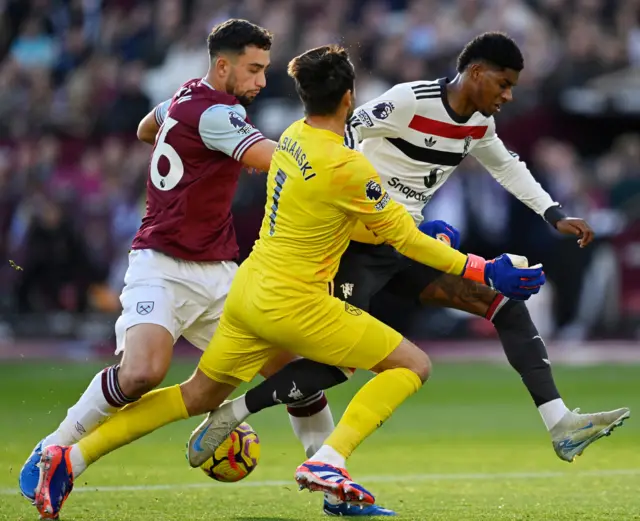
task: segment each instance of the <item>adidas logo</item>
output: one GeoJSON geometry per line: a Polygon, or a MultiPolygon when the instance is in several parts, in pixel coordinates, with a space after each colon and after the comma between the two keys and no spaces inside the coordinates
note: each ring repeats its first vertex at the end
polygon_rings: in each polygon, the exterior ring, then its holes
{"type": "Polygon", "coordinates": [[[432,137],[428,138],[425,138],[425,144],[427,147],[431,147],[435,145],[436,144],[436,140],[432,137]]]}

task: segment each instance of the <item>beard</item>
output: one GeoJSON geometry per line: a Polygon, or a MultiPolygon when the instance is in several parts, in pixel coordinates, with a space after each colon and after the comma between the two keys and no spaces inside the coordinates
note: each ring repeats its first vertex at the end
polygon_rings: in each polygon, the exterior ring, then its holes
{"type": "Polygon", "coordinates": [[[234,94],[234,95],[242,106],[245,107],[249,106],[253,101],[254,101],[255,97],[251,98],[247,96],[240,94],[234,94]]]}
{"type": "Polygon", "coordinates": [[[248,106],[254,101],[255,97],[250,97],[245,94],[247,93],[239,93],[235,92],[236,86],[235,75],[231,74],[227,80],[225,87],[225,91],[230,94],[236,97],[240,104],[244,107],[248,106]]]}

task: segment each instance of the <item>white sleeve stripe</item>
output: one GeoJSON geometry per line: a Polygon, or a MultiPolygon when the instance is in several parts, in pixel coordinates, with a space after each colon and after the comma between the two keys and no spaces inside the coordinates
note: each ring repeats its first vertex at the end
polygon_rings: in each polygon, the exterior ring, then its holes
{"type": "Polygon", "coordinates": [[[421,86],[418,86],[412,87],[413,92],[416,93],[435,92],[439,92],[443,90],[443,87],[440,85],[432,85],[430,86],[425,85],[421,86]]]}
{"type": "Polygon", "coordinates": [[[159,105],[155,107],[154,114],[157,125],[161,126],[163,122],[161,119],[160,105],[159,105]]]}
{"type": "Polygon", "coordinates": [[[235,147],[232,153],[232,157],[236,158],[237,153],[241,147],[245,144],[247,140],[251,139],[256,134],[254,133],[251,134],[243,138],[235,147]]]}
{"type": "Polygon", "coordinates": [[[245,151],[249,148],[254,144],[264,138],[261,133],[257,132],[258,133],[253,134],[249,140],[241,147],[240,146],[237,152],[236,151],[236,156],[239,158],[237,159],[241,158],[245,151]]]}
{"type": "Polygon", "coordinates": [[[441,84],[437,82],[432,82],[434,83],[425,83],[411,86],[411,89],[415,92],[423,90],[437,90],[442,89],[442,85],[441,84]]]}
{"type": "Polygon", "coordinates": [[[236,160],[240,161],[245,152],[252,146],[258,142],[267,139],[258,131],[248,137],[251,139],[246,140],[246,139],[237,146],[233,156],[236,160]]]}

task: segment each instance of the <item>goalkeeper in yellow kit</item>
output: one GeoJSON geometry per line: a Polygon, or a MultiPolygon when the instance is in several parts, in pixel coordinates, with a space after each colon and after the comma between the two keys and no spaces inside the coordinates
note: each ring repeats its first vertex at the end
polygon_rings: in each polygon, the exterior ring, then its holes
{"type": "MultiPolygon", "coordinates": [[[[378,373],[354,397],[336,428],[317,453],[295,471],[299,486],[326,492],[343,500],[372,504],[375,498],[363,487],[351,481],[345,469],[345,460],[361,442],[382,424],[405,399],[418,390],[430,374],[429,356],[394,330],[363,311],[332,296],[332,281],[355,225],[360,221],[406,256],[445,272],[491,284],[501,292],[528,295],[537,292],[545,280],[541,268],[515,269],[504,255],[491,262],[473,255],[467,256],[420,232],[406,210],[386,194],[372,165],[359,153],[343,146],[343,130],[354,105],[354,69],[344,48],[325,46],[304,53],[289,64],[289,70],[305,108],[306,117],[286,129],[274,154],[268,178],[266,211],[259,238],[250,256],[238,270],[227,299],[220,325],[191,379],[181,385],[150,392],[134,404],[130,404],[73,447],[45,447],[38,496],[45,499],[67,497],[75,477],[91,463],[111,451],[173,421],[213,410],[242,382],[249,382],[272,356],[283,350],[329,365],[366,369],[378,373]]],[[[213,427],[205,421],[190,448],[190,463],[195,465],[228,436],[224,426],[213,427]]]]}

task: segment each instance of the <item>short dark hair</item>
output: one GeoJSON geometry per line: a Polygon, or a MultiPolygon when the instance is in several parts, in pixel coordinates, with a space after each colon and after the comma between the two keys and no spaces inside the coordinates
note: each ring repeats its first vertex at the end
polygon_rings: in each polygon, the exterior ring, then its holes
{"type": "Polygon", "coordinates": [[[521,51],[518,46],[512,38],[505,34],[500,32],[486,32],[476,37],[467,44],[459,55],[457,62],[457,71],[461,73],[473,62],[481,61],[486,62],[502,69],[510,69],[520,72],[524,67],[524,59],[521,51]]]}
{"type": "Polygon", "coordinates": [[[225,51],[243,54],[246,46],[254,46],[264,50],[270,50],[273,36],[271,32],[264,28],[243,19],[231,19],[214,26],[207,39],[208,50],[211,59],[219,53],[225,51]]]}
{"type": "Polygon", "coordinates": [[[294,79],[297,92],[304,106],[306,115],[329,115],[336,111],[343,96],[349,90],[354,91],[355,71],[347,52],[343,47],[333,44],[323,46],[307,51],[291,60],[288,66],[288,75],[294,79]]]}

